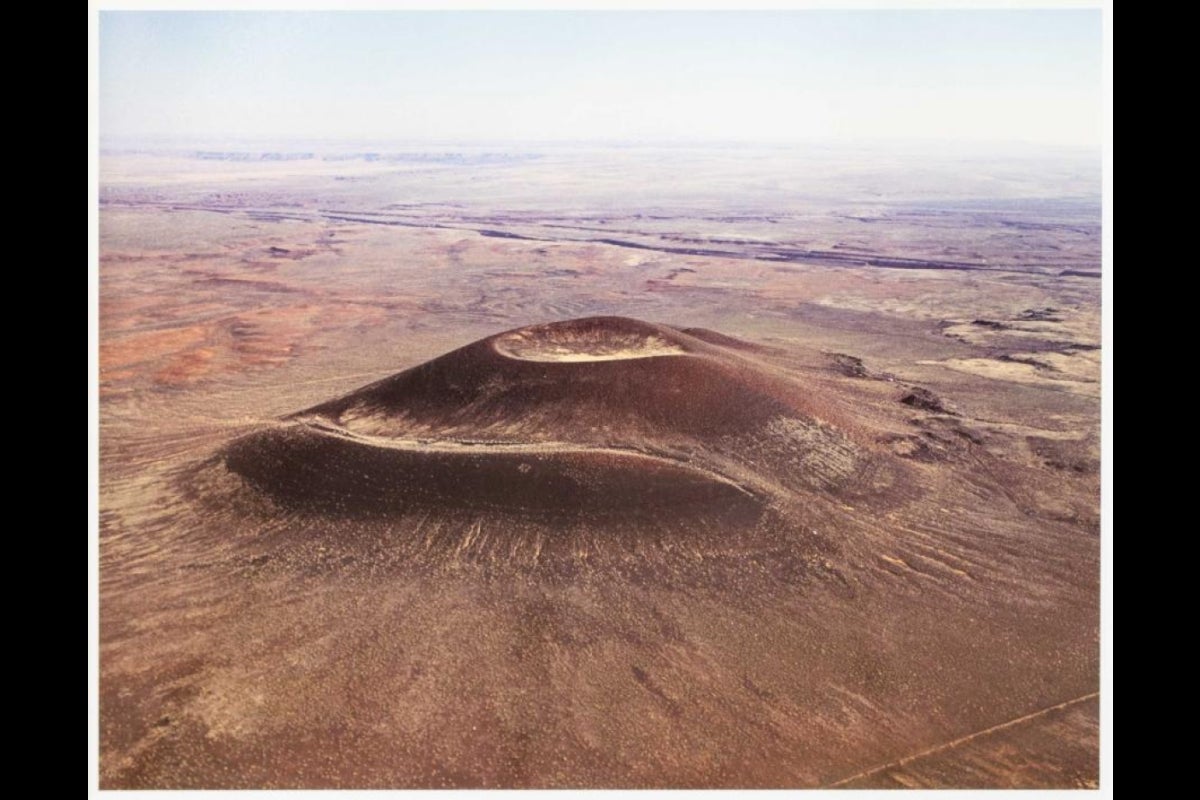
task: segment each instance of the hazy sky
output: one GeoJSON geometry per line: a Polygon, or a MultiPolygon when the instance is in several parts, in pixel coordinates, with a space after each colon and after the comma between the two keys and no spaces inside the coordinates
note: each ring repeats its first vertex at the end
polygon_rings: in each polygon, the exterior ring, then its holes
{"type": "Polygon", "coordinates": [[[924,139],[1097,145],[1101,98],[1101,19],[1099,11],[1000,11],[722,12],[361,12],[325,13],[105,12],[100,21],[100,122],[102,136],[156,135],[256,137],[523,140],[595,139],[690,140],[924,139]]]}

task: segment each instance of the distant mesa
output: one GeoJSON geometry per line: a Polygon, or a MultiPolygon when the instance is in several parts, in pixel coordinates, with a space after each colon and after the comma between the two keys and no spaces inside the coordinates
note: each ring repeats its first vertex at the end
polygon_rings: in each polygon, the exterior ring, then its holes
{"type": "Polygon", "coordinates": [[[519,328],[489,337],[335,399],[288,416],[275,425],[232,442],[223,453],[227,467],[255,489],[294,510],[323,514],[383,514],[424,509],[482,509],[540,517],[602,517],[667,512],[689,515],[761,506],[782,483],[833,483],[856,468],[856,455],[845,437],[814,420],[812,396],[747,356],[756,346],[703,329],[680,329],[619,317],[594,317],[519,328]]]}

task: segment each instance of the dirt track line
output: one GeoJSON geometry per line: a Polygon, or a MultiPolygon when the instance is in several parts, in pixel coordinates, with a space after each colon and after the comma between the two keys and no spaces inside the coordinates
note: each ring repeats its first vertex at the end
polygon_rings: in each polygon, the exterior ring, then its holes
{"type": "Polygon", "coordinates": [[[888,763],[871,768],[826,785],[820,788],[835,788],[894,767],[902,766],[918,759],[954,748],[980,737],[1024,723],[1053,711],[1059,710],[1099,697],[1100,692],[1093,692],[1088,694],[1047,707],[993,726],[917,752],[888,763]]]}

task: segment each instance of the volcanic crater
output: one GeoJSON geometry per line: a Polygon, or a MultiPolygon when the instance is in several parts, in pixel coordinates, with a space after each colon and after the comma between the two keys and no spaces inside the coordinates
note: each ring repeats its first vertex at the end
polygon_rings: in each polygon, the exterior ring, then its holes
{"type": "Polygon", "coordinates": [[[532,519],[587,521],[668,514],[680,520],[748,518],[795,499],[796,491],[833,493],[867,469],[877,479],[879,461],[836,424],[836,414],[813,393],[753,357],[759,347],[703,329],[681,329],[620,317],[594,317],[519,328],[488,337],[335,399],[303,410],[229,444],[223,455],[226,466],[255,489],[291,509],[302,513],[375,516],[425,510],[454,512],[482,510],[532,519]]]}

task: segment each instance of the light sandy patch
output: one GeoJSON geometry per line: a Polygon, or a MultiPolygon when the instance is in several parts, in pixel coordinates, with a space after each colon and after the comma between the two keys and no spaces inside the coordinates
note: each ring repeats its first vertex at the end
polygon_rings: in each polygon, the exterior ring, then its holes
{"type": "MultiPolygon", "coordinates": [[[[1092,378],[1076,374],[1048,371],[1033,364],[1014,361],[1006,361],[984,358],[969,358],[967,359],[951,359],[943,361],[923,361],[917,363],[928,364],[936,364],[956,371],[1000,381],[1007,381],[1057,389],[1087,396],[1099,396],[1099,383],[1092,378]]],[[[1037,354],[1037,358],[1044,359],[1047,354],[1037,354]]]]}

